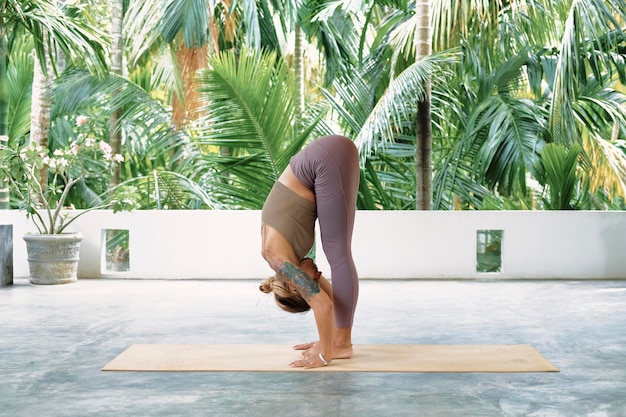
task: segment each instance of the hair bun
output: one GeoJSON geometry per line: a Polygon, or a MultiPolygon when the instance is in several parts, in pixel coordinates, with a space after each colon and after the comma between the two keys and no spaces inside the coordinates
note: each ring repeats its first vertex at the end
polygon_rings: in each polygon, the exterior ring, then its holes
{"type": "Polygon", "coordinates": [[[261,282],[259,286],[260,291],[267,294],[271,293],[273,290],[273,284],[276,278],[272,276],[261,282]]]}

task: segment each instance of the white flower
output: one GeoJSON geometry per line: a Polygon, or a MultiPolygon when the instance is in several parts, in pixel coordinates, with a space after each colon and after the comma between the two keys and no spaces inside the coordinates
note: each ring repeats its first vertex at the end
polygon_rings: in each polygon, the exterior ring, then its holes
{"type": "Polygon", "coordinates": [[[124,161],[124,157],[120,154],[115,154],[113,157],[113,159],[115,162],[120,163],[124,161]]]}
{"type": "Polygon", "coordinates": [[[76,118],[76,126],[81,126],[89,122],[89,117],[82,115],[81,115],[76,118]]]}
{"type": "MultiPolygon", "coordinates": [[[[110,154],[112,151],[112,150],[111,146],[107,143],[103,141],[102,141],[100,142],[99,143],[99,147],[106,155],[107,153],[110,154]]],[[[109,155],[109,159],[110,159],[110,155],[109,155]]]]}

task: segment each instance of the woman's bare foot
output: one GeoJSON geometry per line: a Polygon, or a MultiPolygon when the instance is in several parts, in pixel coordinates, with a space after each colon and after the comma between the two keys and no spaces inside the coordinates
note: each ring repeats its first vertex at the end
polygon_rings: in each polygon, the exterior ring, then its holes
{"type": "Polygon", "coordinates": [[[353,355],[353,347],[351,343],[350,345],[344,346],[334,346],[333,349],[333,355],[335,359],[348,359],[352,357],[353,355]]]}

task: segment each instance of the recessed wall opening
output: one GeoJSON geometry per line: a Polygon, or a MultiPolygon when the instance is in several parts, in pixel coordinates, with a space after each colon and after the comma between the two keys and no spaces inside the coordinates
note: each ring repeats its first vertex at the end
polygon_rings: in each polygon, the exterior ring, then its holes
{"type": "Polygon", "coordinates": [[[498,273],[502,272],[502,250],[503,230],[477,230],[476,239],[476,272],[498,273]]]}
{"type": "Polygon", "coordinates": [[[103,242],[102,246],[103,250],[102,257],[103,261],[101,264],[103,273],[118,273],[130,271],[130,247],[129,230],[121,229],[104,229],[102,234],[103,238],[103,242]]]}

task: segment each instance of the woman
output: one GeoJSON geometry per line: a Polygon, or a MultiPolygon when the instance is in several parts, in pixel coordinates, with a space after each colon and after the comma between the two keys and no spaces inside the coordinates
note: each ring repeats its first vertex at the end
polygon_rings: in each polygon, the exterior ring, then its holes
{"type": "Polygon", "coordinates": [[[290,312],[301,312],[313,309],[320,341],[294,346],[299,350],[303,350],[303,359],[292,363],[294,367],[312,368],[327,365],[333,359],[352,357],[351,331],[358,297],[358,276],[352,256],[351,245],[359,180],[359,165],[358,152],[353,142],[346,137],[333,135],[322,137],[312,142],[292,158],[289,165],[281,175],[269,194],[264,205],[262,215],[262,255],[277,274],[261,284],[260,290],[267,293],[273,292],[278,306],[290,312]],[[313,245],[316,218],[319,222],[323,249],[331,268],[332,286],[319,272],[311,259],[305,257],[313,245]]]}

